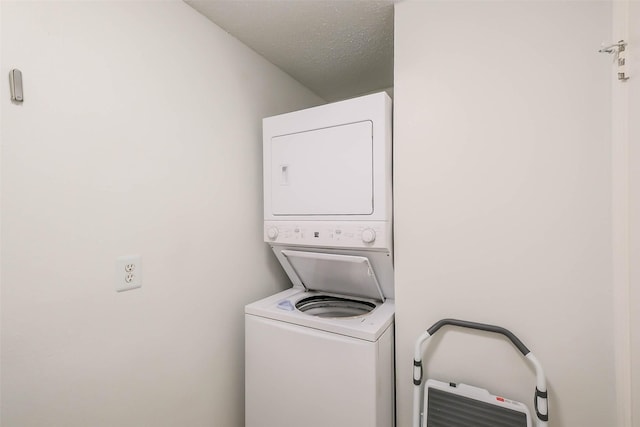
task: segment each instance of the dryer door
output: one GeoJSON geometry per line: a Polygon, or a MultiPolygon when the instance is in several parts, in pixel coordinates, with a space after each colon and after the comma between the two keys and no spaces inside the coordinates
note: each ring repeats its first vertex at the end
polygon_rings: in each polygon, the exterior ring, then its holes
{"type": "Polygon", "coordinates": [[[375,273],[368,258],[364,256],[360,256],[289,250],[284,249],[280,252],[284,257],[278,257],[294,283],[300,282],[306,289],[360,297],[383,301],[385,298],[375,273]]]}
{"type": "Polygon", "coordinates": [[[373,214],[373,133],[371,120],[280,136],[272,137],[270,154],[271,184],[270,194],[272,213],[277,216],[298,215],[367,215],[373,214]]]}

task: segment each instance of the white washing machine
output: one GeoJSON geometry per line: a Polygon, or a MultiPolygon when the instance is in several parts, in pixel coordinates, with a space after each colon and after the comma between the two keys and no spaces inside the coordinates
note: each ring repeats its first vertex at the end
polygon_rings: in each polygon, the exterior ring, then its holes
{"type": "Polygon", "coordinates": [[[395,425],[394,374],[394,299],[391,211],[391,101],[386,94],[380,93],[265,119],[263,123],[264,167],[264,236],[294,287],[245,306],[245,427],[391,427],[395,425]]]}
{"type": "Polygon", "coordinates": [[[374,427],[389,427],[394,425],[394,304],[390,299],[383,303],[374,300],[356,299],[292,288],[247,306],[245,318],[246,338],[246,426],[277,427],[374,427]],[[323,317],[348,314],[362,313],[351,318],[323,317]]]}

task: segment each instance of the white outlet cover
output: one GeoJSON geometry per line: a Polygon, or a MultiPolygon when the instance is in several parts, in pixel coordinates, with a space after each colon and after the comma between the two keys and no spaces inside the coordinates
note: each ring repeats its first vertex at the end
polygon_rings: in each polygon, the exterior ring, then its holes
{"type": "Polygon", "coordinates": [[[116,258],[115,273],[115,283],[116,291],[119,292],[140,288],[142,285],[142,264],[140,255],[128,255],[126,256],[120,256],[116,258]]]}

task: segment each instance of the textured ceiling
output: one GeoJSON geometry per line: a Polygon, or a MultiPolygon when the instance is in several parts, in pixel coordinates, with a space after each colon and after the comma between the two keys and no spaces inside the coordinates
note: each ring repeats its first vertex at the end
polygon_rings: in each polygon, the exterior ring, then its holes
{"type": "Polygon", "coordinates": [[[387,88],[393,86],[393,0],[381,1],[363,0],[184,0],[219,26],[266,58],[327,101],[332,101],[387,88]]]}

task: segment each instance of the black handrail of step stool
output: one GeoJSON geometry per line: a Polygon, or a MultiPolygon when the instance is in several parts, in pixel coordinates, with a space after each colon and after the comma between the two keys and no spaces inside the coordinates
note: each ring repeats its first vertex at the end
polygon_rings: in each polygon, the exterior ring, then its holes
{"type": "Polygon", "coordinates": [[[468,321],[453,319],[442,319],[426,330],[432,336],[443,326],[449,325],[473,329],[496,333],[506,336],[518,349],[525,357],[530,351],[518,337],[508,330],[502,327],[486,324],[468,321]]]}

